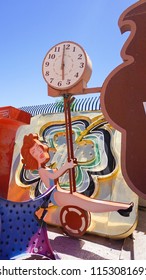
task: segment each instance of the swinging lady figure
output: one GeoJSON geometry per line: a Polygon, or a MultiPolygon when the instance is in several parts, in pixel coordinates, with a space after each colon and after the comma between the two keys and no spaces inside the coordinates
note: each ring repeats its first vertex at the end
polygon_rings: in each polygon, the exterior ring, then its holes
{"type": "Polygon", "coordinates": [[[125,203],[112,201],[92,199],[82,194],[75,192],[71,193],[68,191],[61,188],[57,183],[57,179],[70,169],[74,168],[76,165],[73,160],[64,162],[64,164],[59,170],[55,169],[49,169],[46,165],[50,158],[49,153],[49,147],[45,144],[40,141],[37,134],[28,134],[30,135],[25,135],[23,141],[23,145],[21,149],[22,161],[26,170],[38,170],[39,175],[47,190],[43,195],[47,197],[45,205],[41,206],[40,210],[36,211],[36,214],[39,219],[43,219],[45,217],[49,202],[51,202],[55,205],[62,207],[69,205],[71,205],[74,207],[79,207],[87,211],[96,213],[117,211],[121,216],[128,217],[132,211],[133,207],[133,202],[129,203],[125,203]]]}

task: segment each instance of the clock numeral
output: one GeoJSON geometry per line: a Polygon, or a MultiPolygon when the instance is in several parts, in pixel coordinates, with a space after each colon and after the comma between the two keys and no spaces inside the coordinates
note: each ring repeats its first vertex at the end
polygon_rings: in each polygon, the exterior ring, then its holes
{"type": "Polygon", "coordinates": [[[49,62],[45,62],[45,66],[48,67],[49,66],[49,62]]]}
{"type": "Polygon", "coordinates": [[[78,67],[83,68],[84,67],[84,63],[80,63],[80,66],[78,67]]]}
{"type": "Polygon", "coordinates": [[[66,85],[70,85],[71,81],[70,79],[67,79],[66,85]]]}
{"type": "Polygon", "coordinates": [[[58,84],[58,86],[61,86],[62,85],[62,81],[59,81],[58,84]]]}
{"type": "Polygon", "coordinates": [[[73,47],[73,52],[75,52],[76,51],[76,47],[73,47]]]}
{"type": "Polygon", "coordinates": [[[78,59],[82,59],[82,54],[78,54],[78,59]]]}
{"type": "Polygon", "coordinates": [[[73,76],[77,78],[79,77],[79,73],[78,72],[73,76]]]}
{"type": "Polygon", "coordinates": [[[54,52],[60,52],[60,47],[55,47],[54,52]]]}
{"type": "Polygon", "coordinates": [[[49,71],[46,71],[45,76],[49,76],[49,71]]]}
{"type": "Polygon", "coordinates": [[[49,54],[48,59],[54,59],[55,58],[55,54],[49,54]]]}
{"type": "Polygon", "coordinates": [[[50,78],[50,83],[52,83],[54,79],[55,78],[50,78]]]}
{"type": "Polygon", "coordinates": [[[70,48],[70,44],[66,44],[68,45],[64,45],[66,50],[69,50],[70,48]]]}

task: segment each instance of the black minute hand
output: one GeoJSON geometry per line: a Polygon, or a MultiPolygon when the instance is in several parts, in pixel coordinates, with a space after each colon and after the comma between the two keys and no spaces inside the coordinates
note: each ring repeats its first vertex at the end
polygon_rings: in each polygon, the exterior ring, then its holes
{"type": "Polygon", "coordinates": [[[63,45],[63,49],[62,58],[61,64],[62,76],[62,80],[64,80],[64,65],[65,67],[64,61],[65,49],[65,45],[63,45]]]}

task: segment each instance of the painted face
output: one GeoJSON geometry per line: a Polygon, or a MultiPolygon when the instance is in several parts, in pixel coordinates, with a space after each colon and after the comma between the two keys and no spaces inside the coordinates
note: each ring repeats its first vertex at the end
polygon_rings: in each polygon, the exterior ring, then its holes
{"type": "Polygon", "coordinates": [[[49,157],[48,153],[44,152],[43,148],[39,145],[39,141],[38,144],[36,140],[35,143],[33,146],[33,147],[30,148],[30,153],[39,163],[43,163],[47,160],[45,159],[49,159],[49,157]]]}

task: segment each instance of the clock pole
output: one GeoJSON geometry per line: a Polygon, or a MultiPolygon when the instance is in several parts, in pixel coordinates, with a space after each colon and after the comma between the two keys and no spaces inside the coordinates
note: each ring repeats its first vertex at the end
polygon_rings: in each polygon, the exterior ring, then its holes
{"type": "MultiPolygon", "coordinates": [[[[71,115],[70,106],[74,99],[74,97],[71,98],[71,95],[65,94],[63,95],[64,101],[64,110],[65,116],[66,134],[67,152],[68,156],[68,160],[69,162],[72,158],[73,159],[75,163],[76,159],[74,157],[73,140],[72,136],[72,132],[71,115]]],[[[70,189],[70,193],[76,192],[76,187],[75,172],[75,168],[71,168],[73,169],[69,169],[69,175],[70,189]]]]}
{"type": "MultiPolygon", "coordinates": [[[[101,87],[87,88],[87,84],[91,76],[92,70],[92,63],[89,57],[82,47],[78,44],[74,42],[70,41],[64,41],[52,47],[46,55],[43,61],[42,70],[43,75],[48,87],[48,95],[54,97],[63,96],[64,100],[65,125],[66,127],[66,139],[68,159],[69,162],[72,158],[76,164],[78,160],[74,158],[73,135],[71,119],[71,115],[70,106],[74,98],[73,95],[79,95],[84,94],[101,92],[101,87]]],[[[70,193],[76,192],[75,167],[69,170],[70,193]]]]}

